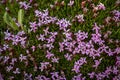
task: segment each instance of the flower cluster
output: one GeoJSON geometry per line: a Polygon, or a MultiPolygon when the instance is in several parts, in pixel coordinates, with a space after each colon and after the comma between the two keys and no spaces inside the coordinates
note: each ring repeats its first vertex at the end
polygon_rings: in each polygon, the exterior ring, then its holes
{"type": "MultiPolygon", "coordinates": [[[[116,25],[119,26],[120,19],[120,11],[118,10],[106,11],[112,13],[108,16],[102,17],[103,21],[99,22],[98,18],[100,18],[101,13],[103,10],[103,14],[107,9],[107,5],[106,7],[103,3],[99,3],[95,6],[94,1],[90,0],[86,0],[81,2],[81,4],[79,4],[73,0],[69,0],[66,6],[65,1],[59,2],[61,1],[56,1],[55,0],[54,5],[50,5],[51,8],[47,7],[49,8],[42,10],[43,8],[42,7],[40,11],[35,5],[39,5],[36,2],[38,1],[29,0],[29,2],[16,0],[19,4],[20,8],[24,8],[25,12],[29,12],[29,9],[33,9],[33,19],[29,21],[25,21],[27,22],[27,25],[28,33],[21,30],[17,32],[12,32],[9,28],[5,31],[3,31],[3,39],[1,39],[0,50],[0,65],[3,69],[2,71],[0,68],[0,80],[2,80],[2,78],[13,80],[13,79],[17,80],[19,77],[23,80],[90,80],[88,79],[97,80],[104,80],[108,79],[119,80],[120,78],[120,48],[119,41],[120,43],[119,37],[115,37],[114,39],[109,36],[114,36],[112,27],[109,29],[105,26],[114,26],[116,25]],[[59,9],[61,10],[61,7],[65,7],[63,8],[68,10],[74,8],[75,5],[80,6],[81,6],[80,9],[82,9],[83,13],[75,13],[74,16],[69,14],[70,18],[65,17],[59,18],[59,16],[56,17],[50,16],[53,15],[52,11],[59,9]],[[84,29],[82,29],[82,26],[84,26],[84,29]],[[90,26],[89,28],[86,26],[90,26]],[[92,16],[87,16],[90,15],[92,16]]],[[[116,31],[115,34],[119,33],[119,31],[116,31]]],[[[77,9],[73,9],[74,13],[77,9]]],[[[120,30],[119,27],[118,28],[117,26],[118,30],[120,30]]]]}

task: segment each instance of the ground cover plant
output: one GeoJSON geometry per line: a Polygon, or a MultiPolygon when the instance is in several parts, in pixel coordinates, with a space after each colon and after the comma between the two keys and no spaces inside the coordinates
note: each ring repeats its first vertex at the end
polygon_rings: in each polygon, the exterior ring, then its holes
{"type": "Polygon", "coordinates": [[[120,80],[120,5],[120,0],[1,0],[0,3],[0,80],[120,80]]]}

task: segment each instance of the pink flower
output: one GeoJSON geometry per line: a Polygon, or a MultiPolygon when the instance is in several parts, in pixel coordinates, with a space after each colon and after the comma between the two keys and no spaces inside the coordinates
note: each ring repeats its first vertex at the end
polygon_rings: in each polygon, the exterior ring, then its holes
{"type": "Polygon", "coordinates": [[[33,0],[29,0],[29,1],[31,4],[33,0]]]}
{"type": "Polygon", "coordinates": [[[13,66],[9,65],[11,66],[8,66],[6,67],[6,71],[9,72],[13,69],[13,66]]]}
{"type": "Polygon", "coordinates": [[[35,50],[35,46],[32,46],[31,48],[34,53],[35,50]]]}
{"type": "Polygon", "coordinates": [[[67,54],[64,55],[65,58],[69,61],[73,60],[72,59],[71,57],[73,56],[71,55],[67,53],[67,54]]]}
{"type": "Polygon", "coordinates": [[[40,65],[41,63],[41,67],[38,68],[42,71],[45,69],[47,69],[47,66],[51,63],[47,62],[41,62],[40,65]]]}
{"type": "Polygon", "coordinates": [[[71,70],[74,71],[77,73],[81,72],[79,71],[81,70],[79,70],[81,66],[85,63],[87,63],[86,60],[86,58],[85,57],[81,57],[79,60],[74,63],[74,68],[71,70]]]}
{"type": "Polygon", "coordinates": [[[46,47],[50,50],[54,48],[54,47],[53,43],[48,43],[50,44],[45,44],[46,47]]]}
{"type": "Polygon", "coordinates": [[[44,34],[40,34],[40,37],[39,35],[38,40],[44,41],[45,39],[45,35],[44,34]]]}
{"type": "Polygon", "coordinates": [[[98,80],[102,80],[106,77],[105,76],[103,73],[99,73],[95,75],[97,79],[98,80]]]}
{"type": "Polygon", "coordinates": [[[28,3],[25,1],[23,2],[19,2],[20,6],[21,9],[22,7],[26,10],[29,10],[27,9],[31,8],[30,3],[28,3]]]}
{"type": "Polygon", "coordinates": [[[120,66],[120,56],[117,56],[116,59],[116,64],[119,68],[120,66]]]}
{"type": "Polygon", "coordinates": [[[86,77],[82,77],[82,74],[78,74],[78,75],[73,77],[72,80],[86,80],[86,77]]]}
{"type": "Polygon", "coordinates": [[[87,38],[88,38],[88,33],[83,32],[79,30],[77,33],[75,33],[76,38],[78,42],[87,38]]]}
{"type": "Polygon", "coordinates": [[[74,72],[78,73],[80,72],[80,68],[79,64],[75,63],[73,68],[72,71],[76,71],[74,72]]]}
{"type": "Polygon", "coordinates": [[[115,50],[116,53],[119,54],[120,54],[120,47],[117,47],[115,50]]]}
{"type": "Polygon", "coordinates": [[[101,62],[102,58],[98,60],[94,60],[95,64],[95,65],[92,66],[95,67],[97,70],[97,68],[101,62]]]}
{"type": "Polygon", "coordinates": [[[95,72],[90,72],[92,73],[88,73],[88,74],[92,80],[95,76],[95,72]]]}
{"type": "Polygon", "coordinates": [[[45,40],[47,40],[47,43],[54,43],[55,40],[53,36],[51,36],[45,40]]]}
{"type": "Polygon", "coordinates": [[[97,26],[97,23],[94,23],[94,26],[92,30],[95,30],[96,34],[98,34],[100,30],[100,27],[97,26]]]}
{"type": "Polygon", "coordinates": [[[58,25],[59,25],[59,29],[62,30],[66,31],[67,28],[69,28],[67,27],[71,25],[71,23],[65,19],[64,18],[60,20],[57,20],[59,21],[55,23],[58,25]]]}
{"type": "Polygon", "coordinates": [[[37,80],[50,80],[50,78],[45,77],[47,76],[42,75],[38,75],[38,76],[34,78],[37,80]]]}
{"type": "Polygon", "coordinates": [[[64,51],[64,47],[63,43],[59,42],[59,50],[60,52],[64,51]]]}
{"type": "Polygon", "coordinates": [[[16,68],[15,72],[14,70],[13,73],[16,74],[20,74],[19,68],[16,68]]]}
{"type": "Polygon", "coordinates": [[[12,65],[16,64],[14,63],[17,62],[17,58],[12,58],[12,60],[10,64],[12,65]]]}
{"type": "Polygon", "coordinates": [[[113,66],[113,71],[112,69],[113,74],[118,74],[119,70],[118,70],[117,66],[113,66]]]}
{"type": "Polygon", "coordinates": [[[49,59],[55,55],[53,54],[47,50],[47,53],[46,58],[49,59]]]}
{"type": "Polygon", "coordinates": [[[53,57],[52,60],[53,63],[59,63],[59,58],[53,57]]]}
{"type": "Polygon", "coordinates": [[[12,35],[9,31],[8,33],[8,29],[5,33],[4,31],[5,37],[4,39],[7,40],[11,40],[12,36],[12,35]]]}
{"type": "Polygon", "coordinates": [[[58,73],[60,72],[53,72],[49,73],[53,76],[51,76],[52,80],[55,80],[59,78],[59,77],[58,73]]]}
{"type": "Polygon", "coordinates": [[[32,78],[32,74],[27,74],[29,73],[24,72],[24,80],[34,80],[32,78]]]}
{"type": "Polygon", "coordinates": [[[106,9],[103,3],[99,3],[101,4],[97,5],[99,11],[100,10],[105,10],[106,9]]]}
{"type": "Polygon", "coordinates": [[[3,62],[5,63],[11,58],[8,56],[4,56],[4,58],[3,62]]]}
{"type": "Polygon", "coordinates": [[[74,0],[70,0],[70,3],[69,1],[68,6],[71,6],[69,7],[73,6],[74,2],[74,0]]]}
{"type": "Polygon", "coordinates": [[[48,29],[49,31],[49,27],[47,27],[47,28],[43,30],[46,36],[49,32],[48,29]]]}
{"type": "Polygon", "coordinates": [[[66,37],[66,39],[71,40],[72,40],[72,34],[73,33],[69,32],[69,30],[68,30],[63,33],[66,37]]]}
{"type": "Polygon", "coordinates": [[[33,31],[35,33],[38,28],[36,22],[30,22],[30,29],[31,27],[30,31],[33,31]]]}
{"type": "Polygon", "coordinates": [[[23,53],[22,55],[21,53],[19,58],[21,62],[22,62],[22,61],[27,59],[27,56],[23,56],[23,53]]]}
{"type": "Polygon", "coordinates": [[[82,22],[86,21],[84,19],[84,15],[83,14],[79,15],[81,14],[75,16],[76,19],[77,17],[78,22],[82,23],[82,22]]]}
{"type": "Polygon", "coordinates": [[[5,50],[9,48],[7,44],[4,44],[3,46],[3,50],[5,50]]]}

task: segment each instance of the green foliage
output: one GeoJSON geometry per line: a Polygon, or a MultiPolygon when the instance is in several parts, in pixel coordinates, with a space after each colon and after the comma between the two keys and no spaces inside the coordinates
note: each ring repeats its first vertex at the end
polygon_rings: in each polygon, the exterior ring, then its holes
{"type": "Polygon", "coordinates": [[[13,19],[9,16],[7,12],[6,11],[3,17],[4,20],[6,24],[10,26],[13,30],[19,30],[18,27],[13,19]]]}
{"type": "Polygon", "coordinates": [[[24,14],[24,10],[22,9],[21,8],[18,12],[18,22],[20,25],[22,30],[23,28],[24,30],[23,26],[24,14]]]}

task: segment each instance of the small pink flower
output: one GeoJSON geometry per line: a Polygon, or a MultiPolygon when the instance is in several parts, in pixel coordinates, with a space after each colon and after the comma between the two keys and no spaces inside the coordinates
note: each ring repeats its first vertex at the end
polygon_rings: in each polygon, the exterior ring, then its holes
{"type": "Polygon", "coordinates": [[[46,58],[49,59],[55,55],[53,54],[47,50],[46,58]]]}
{"type": "Polygon", "coordinates": [[[105,10],[106,9],[103,3],[99,3],[101,4],[97,5],[98,9],[101,10],[105,10]]]}
{"type": "Polygon", "coordinates": [[[52,80],[56,80],[56,77],[58,79],[59,78],[59,74],[58,73],[60,72],[51,72],[50,74],[52,75],[51,79],[52,77],[52,80]]]}
{"type": "Polygon", "coordinates": [[[48,29],[49,31],[49,27],[47,27],[47,28],[43,30],[46,36],[49,32],[48,29]]]}
{"type": "Polygon", "coordinates": [[[29,10],[27,9],[31,8],[30,3],[28,3],[25,1],[23,2],[19,2],[20,6],[21,9],[22,7],[26,10],[29,10]]]}
{"type": "Polygon", "coordinates": [[[22,62],[22,61],[27,59],[27,56],[23,56],[23,53],[22,55],[21,53],[19,58],[21,62],[22,62]]]}
{"type": "Polygon", "coordinates": [[[117,66],[113,66],[113,71],[112,69],[113,74],[118,74],[119,70],[118,70],[117,66]]]}
{"type": "Polygon", "coordinates": [[[75,16],[76,19],[77,17],[78,22],[82,23],[82,22],[86,21],[84,19],[84,15],[83,14],[79,15],[81,14],[75,16]]]}
{"type": "Polygon", "coordinates": [[[47,66],[51,63],[47,62],[41,62],[40,64],[42,65],[38,68],[42,71],[45,69],[47,69],[47,66]]]}
{"type": "Polygon", "coordinates": [[[97,70],[97,68],[101,62],[102,58],[98,60],[94,60],[95,64],[95,65],[92,66],[95,67],[97,70]]]}
{"type": "Polygon", "coordinates": [[[72,59],[71,57],[73,56],[71,55],[67,53],[67,54],[64,55],[65,58],[69,61],[73,60],[72,59]]]}
{"type": "Polygon", "coordinates": [[[52,60],[53,63],[59,63],[59,58],[53,57],[52,60]]]}
{"type": "Polygon", "coordinates": [[[69,7],[73,6],[74,2],[74,0],[70,0],[70,3],[69,1],[68,6],[71,6],[69,7]]]}
{"type": "Polygon", "coordinates": [[[35,46],[32,46],[31,48],[34,53],[35,50],[35,46]]]}
{"type": "Polygon", "coordinates": [[[6,67],[6,71],[9,72],[13,69],[13,66],[9,65],[11,66],[8,66],[6,67]]]}
{"type": "Polygon", "coordinates": [[[88,73],[88,74],[92,80],[95,76],[95,72],[91,72],[93,73],[88,73]]]}
{"type": "Polygon", "coordinates": [[[20,74],[19,68],[16,68],[15,72],[14,70],[13,73],[16,74],[20,74]]]}

